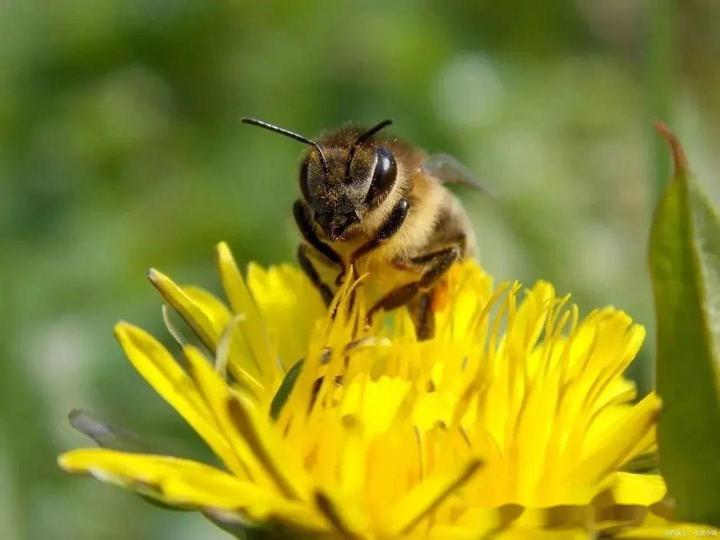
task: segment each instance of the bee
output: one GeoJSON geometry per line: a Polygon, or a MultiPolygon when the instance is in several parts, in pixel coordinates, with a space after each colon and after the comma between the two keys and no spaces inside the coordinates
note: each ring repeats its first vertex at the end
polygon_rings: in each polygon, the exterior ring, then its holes
{"type": "Polygon", "coordinates": [[[243,122],[275,132],[309,145],[301,160],[299,180],[302,197],[293,204],[293,215],[303,239],[296,252],[300,266],[328,305],[349,266],[369,272],[371,282],[388,284],[366,313],[366,324],[370,325],[376,313],[407,306],[419,339],[428,339],[434,335],[434,298],[448,270],[457,261],[473,255],[476,238],[468,216],[459,201],[443,184],[449,182],[461,182],[479,187],[467,170],[453,158],[445,154],[429,155],[412,144],[381,133],[393,121],[384,120],[366,130],[351,124],[325,132],[315,140],[258,119],[242,118],[243,122]],[[325,280],[318,266],[338,269],[337,279],[325,280]]]}

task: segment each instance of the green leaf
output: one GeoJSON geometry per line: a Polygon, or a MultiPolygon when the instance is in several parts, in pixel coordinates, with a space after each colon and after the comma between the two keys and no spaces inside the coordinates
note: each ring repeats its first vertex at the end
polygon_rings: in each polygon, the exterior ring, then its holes
{"type": "Polygon", "coordinates": [[[292,390],[301,371],[303,363],[302,358],[292,366],[288,371],[271,403],[270,414],[273,419],[277,419],[279,414],[287,400],[292,390]]]}
{"type": "Polygon", "coordinates": [[[676,519],[720,526],[720,219],[690,174],[684,153],[678,141],[664,125],[657,125],[658,130],[670,144],[675,164],[675,173],[657,206],[650,237],[650,264],[655,304],[657,331],[657,356],[656,375],[657,389],[663,401],[658,433],[661,470],[667,482],[670,494],[676,501],[676,519]]]}

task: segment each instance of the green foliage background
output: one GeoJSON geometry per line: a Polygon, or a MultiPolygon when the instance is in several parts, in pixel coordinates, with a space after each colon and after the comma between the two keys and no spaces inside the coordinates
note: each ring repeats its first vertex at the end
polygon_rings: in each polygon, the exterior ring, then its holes
{"type": "MultiPolygon", "coordinates": [[[[181,281],[216,287],[211,246],[226,239],[242,263],[253,260],[266,264],[290,260],[298,237],[290,217],[290,206],[298,194],[296,180],[299,145],[240,124],[241,115],[258,116],[310,135],[350,119],[367,124],[392,116],[395,132],[431,150],[453,153],[481,177],[494,197],[462,192],[476,226],[482,262],[499,278],[549,279],[587,309],[609,303],[621,306],[650,328],[653,320],[646,257],[648,226],[659,186],[668,176],[666,152],[650,130],[656,116],[670,122],[682,138],[699,179],[714,179],[720,166],[720,4],[712,0],[659,0],[471,2],[206,2],[198,0],[72,0],[56,2],[10,0],[0,4],[0,202],[2,355],[0,366],[0,530],[6,539],[212,539],[224,537],[196,515],[163,512],[128,494],[93,481],[65,476],[54,466],[56,453],[86,443],[66,425],[66,413],[76,405],[131,428],[184,455],[207,455],[171,410],[144,385],[124,360],[110,333],[113,323],[122,317],[161,334],[160,302],[143,275],[153,265],[181,281]]],[[[633,374],[643,389],[650,388],[651,335],[633,374]]],[[[712,199],[720,198],[719,184],[704,184],[712,199]]]]}

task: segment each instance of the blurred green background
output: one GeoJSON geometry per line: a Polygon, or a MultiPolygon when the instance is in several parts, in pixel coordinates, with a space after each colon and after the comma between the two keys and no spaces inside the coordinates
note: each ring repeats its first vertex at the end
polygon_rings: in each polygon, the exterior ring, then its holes
{"type": "MultiPolygon", "coordinates": [[[[115,320],[127,319],[162,335],[159,299],[144,278],[147,267],[155,266],[183,282],[195,282],[217,289],[212,250],[216,242],[227,239],[241,263],[254,260],[267,264],[291,260],[298,237],[289,214],[297,189],[298,144],[240,124],[242,115],[253,115],[310,135],[348,120],[370,123],[392,116],[398,134],[430,150],[453,153],[480,177],[495,197],[462,192],[477,229],[482,263],[499,278],[550,279],[561,292],[571,292],[584,311],[608,303],[622,307],[647,326],[653,325],[645,250],[651,207],[668,172],[666,153],[651,131],[653,118],[667,119],[683,139],[696,172],[717,201],[720,191],[711,174],[720,168],[720,4],[715,0],[584,0],[437,2],[206,2],[198,0],[22,1],[0,2],[0,215],[3,351],[0,367],[0,532],[3,539],[130,539],[187,540],[225,538],[197,515],[163,512],[116,488],[62,474],[55,466],[56,453],[87,443],[66,423],[66,414],[75,405],[132,428],[184,455],[205,455],[181,420],[134,374],[110,334],[115,320]]],[[[651,386],[652,330],[633,375],[644,390],[651,386]]]]}

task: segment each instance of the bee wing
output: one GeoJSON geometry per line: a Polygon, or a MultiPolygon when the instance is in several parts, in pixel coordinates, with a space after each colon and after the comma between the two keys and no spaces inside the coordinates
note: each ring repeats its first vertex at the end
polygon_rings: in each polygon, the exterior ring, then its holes
{"type": "Polygon", "coordinates": [[[468,168],[451,155],[442,153],[429,155],[422,166],[423,171],[429,175],[432,176],[445,183],[457,183],[467,185],[487,193],[487,190],[468,168]]]}

